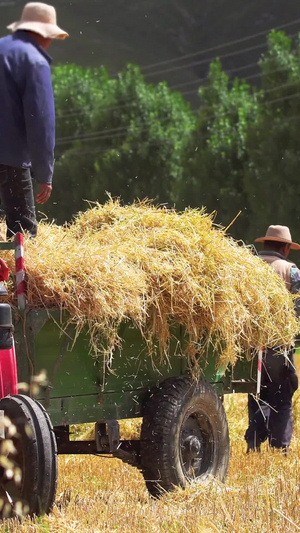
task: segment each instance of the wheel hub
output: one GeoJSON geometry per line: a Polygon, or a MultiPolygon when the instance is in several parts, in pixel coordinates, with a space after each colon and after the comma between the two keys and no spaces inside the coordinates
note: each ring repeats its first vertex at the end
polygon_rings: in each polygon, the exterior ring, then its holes
{"type": "Polygon", "coordinates": [[[201,449],[201,443],[198,437],[193,435],[187,437],[184,442],[184,446],[186,454],[188,455],[190,459],[194,459],[198,457],[200,453],[201,449]]]}

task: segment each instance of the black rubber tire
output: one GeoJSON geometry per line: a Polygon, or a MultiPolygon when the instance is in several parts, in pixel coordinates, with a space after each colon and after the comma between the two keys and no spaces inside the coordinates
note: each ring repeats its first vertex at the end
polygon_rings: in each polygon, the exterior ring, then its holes
{"type": "Polygon", "coordinates": [[[57,448],[55,434],[48,414],[40,403],[24,395],[14,395],[0,400],[0,408],[16,427],[17,435],[11,438],[18,453],[8,456],[22,470],[22,480],[19,484],[12,480],[6,480],[3,471],[0,481],[1,495],[8,493],[12,502],[11,514],[14,515],[14,504],[19,501],[26,510],[26,514],[39,516],[50,512],[54,503],[57,485],[57,448]]]}
{"type": "Polygon", "coordinates": [[[189,483],[196,482],[205,483],[214,478],[224,481],[227,474],[230,448],[228,426],[225,412],[222,403],[213,387],[203,380],[197,381],[190,376],[186,375],[178,378],[171,378],[162,383],[158,390],[149,399],[145,407],[141,433],[141,462],[142,470],[148,490],[155,497],[160,496],[162,492],[173,490],[175,486],[186,487],[189,483]]]}

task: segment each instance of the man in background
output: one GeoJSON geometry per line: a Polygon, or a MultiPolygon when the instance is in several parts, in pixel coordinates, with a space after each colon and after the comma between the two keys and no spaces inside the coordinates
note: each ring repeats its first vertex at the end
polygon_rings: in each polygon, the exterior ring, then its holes
{"type": "MultiPolygon", "coordinates": [[[[258,402],[252,395],[248,395],[248,405],[249,425],[245,434],[245,438],[248,446],[247,451],[259,451],[261,443],[268,439],[271,447],[286,450],[290,444],[293,430],[292,403],[293,394],[298,387],[298,379],[294,363],[294,347],[286,352],[281,347],[266,348],[263,357],[260,400],[258,402]]],[[[289,227],[271,224],[268,229],[265,236],[255,240],[255,242],[264,242],[263,251],[259,252],[259,256],[270,265],[285,282],[287,289],[294,294],[298,293],[300,286],[300,272],[296,265],[287,259],[290,249],[299,250],[300,245],[292,241],[289,227]]]]}
{"type": "Polygon", "coordinates": [[[5,213],[8,239],[18,232],[27,231],[35,238],[37,231],[32,177],[39,183],[35,201],[40,204],[47,202],[51,195],[54,158],[55,132],[55,114],[50,65],[52,60],[46,51],[54,39],[63,39],[69,35],[57,26],[55,8],[44,3],[32,2],[25,5],[20,20],[9,25],[12,34],[0,39],[0,185],[1,207],[5,213]]]}

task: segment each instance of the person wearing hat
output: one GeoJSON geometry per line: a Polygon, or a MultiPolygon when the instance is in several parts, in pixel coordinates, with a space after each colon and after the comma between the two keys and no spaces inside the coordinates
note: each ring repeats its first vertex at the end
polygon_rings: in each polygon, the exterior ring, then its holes
{"type": "MultiPolygon", "coordinates": [[[[287,450],[290,444],[293,430],[292,401],[293,394],[298,387],[298,379],[294,362],[294,347],[287,352],[280,347],[265,348],[263,358],[260,400],[255,399],[252,395],[248,395],[248,409],[249,425],[244,437],[247,443],[247,452],[260,450],[261,443],[268,439],[271,447],[287,450]]],[[[263,243],[263,250],[258,255],[273,268],[284,281],[287,289],[292,293],[297,294],[300,288],[300,271],[295,264],[287,259],[291,249],[300,250],[300,245],[292,241],[291,234],[288,227],[279,225],[271,225],[267,230],[266,235],[254,241],[263,243]]],[[[295,308],[299,317],[300,297],[296,302],[295,308]]]]}
{"type": "Polygon", "coordinates": [[[38,184],[36,202],[43,205],[50,197],[52,189],[52,179],[54,162],[55,120],[54,101],[50,69],[51,59],[46,50],[54,39],[64,39],[69,35],[57,25],[55,7],[37,1],[25,4],[20,20],[9,25],[12,34],[0,39],[0,185],[1,207],[5,213],[8,239],[17,232],[26,230],[35,238],[37,230],[32,176],[38,184]]]}

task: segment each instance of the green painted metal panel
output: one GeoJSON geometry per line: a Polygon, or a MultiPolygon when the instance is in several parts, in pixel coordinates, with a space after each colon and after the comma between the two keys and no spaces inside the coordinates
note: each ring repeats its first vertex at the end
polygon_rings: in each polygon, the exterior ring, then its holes
{"type": "Polygon", "coordinates": [[[15,242],[7,242],[3,241],[1,242],[0,243],[0,250],[15,250],[16,246],[15,242]]]}
{"type": "Polygon", "coordinates": [[[138,391],[126,391],[122,393],[102,393],[95,395],[71,396],[51,399],[50,405],[42,397],[41,401],[45,406],[50,416],[54,426],[73,424],[77,424],[109,420],[117,420],[129,418],[141,417],[144,403],[150,392],[146,389],[142,389],[138,391]]]}
{"type": "MultiPolygon", "coordinates": [[[[42,370],[46,370],[49,386],[42,391],[38,399],[44,403],[55,425],[61,425],[67,423],[81,423],[116,418],[126,418],[141,415],[142,405],[150,390],[167,378],[181,375],[187,371],[187,358],[181,355],[186,341],[183,333],[178,327],[168,346],[168,357],[161,360],[158,346],[153,346],[153,356],[149,356],[146,343],[141,334],[130,322],[122,325],[119,334],[122,340],[122,347],[114,352],[110,365],[104,364],[102,357],[96,357],[91,350],[89,333],[84,329],[76,339],[75,324],[64,327],[67,316],[56,310],[30,310],[15,316],[15,335],[19,380],[29,382],[31,376],[38,374],[42,370]]],[[[205,378],[212,383],[222,380],[225,369],[217,371],[215,354],[211,353],[209,358],[198,358],[205,378]]]]}
{"type": "Polygon", "coordinates": [[[89,354],[89,337],[83,332],[74,344],[75,336],[75,326],[71,326],[64,330],[59,326],[60,321],[59,312],[49,314],[45,311],[31,311],[22,316],[15,325],[15,336],[19,381],[30,382],[30,375],[36,375],[42,370],[46,371],[49,382],[49,387],[47,391],[47,396],[52,397],[97,393],[97,379],[98,373],[97,362],[89,354]]]}
{"type": "Polygon", "coordinates": [[[253,393],[256,391],[257,373],[257,355],[258,354],[254,355],[249,352],[238,358],[234,366],[229,365],[227,371],[226,375],[227,379],[227,383],[229,387],[227,392],[248,393],[253,393]]]}

